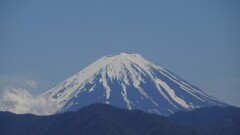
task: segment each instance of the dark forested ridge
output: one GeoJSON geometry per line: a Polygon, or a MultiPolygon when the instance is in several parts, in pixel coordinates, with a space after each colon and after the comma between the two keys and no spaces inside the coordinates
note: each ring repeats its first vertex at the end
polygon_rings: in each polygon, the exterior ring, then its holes
{"type": "Polygon", "coordinates": [[[38,116],[27,114],[19,115],[7,112],[0,112],[0,135],[71,135],[140,135],[184,135],[217,134],[240,135],[240,109],[236,107],[225,107],[227,108],[214,107],[199,109],[188,112],[179,112],[168,117],[164,117],[156,114],[148,114],[138,110],[131,111],[104,104],[94,104],[81,108],[80,110],[73,112],[69,112],[48,116],[38,116]]]}
{"type": "Polygon", "coordinates": [[[182,126],[187,127],[194,128],[206,133],[217,135],[240,135],[240,108],[239,108],[231,106],[225,108],[217,107],[211,107],[199,109],[187,112],[178,112],[168,117],[169,120],[174,123],[182,126]]]}

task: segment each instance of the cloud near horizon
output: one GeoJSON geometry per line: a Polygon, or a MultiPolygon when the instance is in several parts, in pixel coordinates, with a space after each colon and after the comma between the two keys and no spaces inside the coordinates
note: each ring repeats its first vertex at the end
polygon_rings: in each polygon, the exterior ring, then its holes
{"type": "Polygon", "coordinates": [[[37,88],[38,86],[38,82],[35,80],[29,77],[18,75],[0,75],[0,95],[4,90],[5,89],[10,87],[8,86],[12,86],[16,88],[20,88],[27,89],[29,91],[30,91],[34,92],[37,88]]]}
{"type": "Polygon", "coordinates": [[[18,114],[22,114],[29,113],[37,115],[49,115],[53,114],[58,111],[58,105],[56,101],[55,100],[46,98],[40,95],[41,96],[34,96],[29,93],[26,89],[11,87],[6,87],[3,92],[0,96],[0,111],[7,111],[12,112],[18,114]]]}

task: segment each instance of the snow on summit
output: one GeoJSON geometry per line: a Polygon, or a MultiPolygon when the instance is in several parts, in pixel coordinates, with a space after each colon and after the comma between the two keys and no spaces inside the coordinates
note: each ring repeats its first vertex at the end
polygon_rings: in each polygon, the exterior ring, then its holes
{"type": "Polygon", "coordinates": [[[140,109],[146,112],[151,112],[164,115],[168,115],[180,110],[193,110],[191,109],[212,106],[225,106],[226,104],[219,101],[215,98],[208,95],[198,88],[187,82],[166,69],[159,66],[145,59],[140,54],[132,54],[123,53],[113,56],[104,56],[91,64],[76,74],[67,79],[43,94],[44,97],[56,99],[60,107],[58,112],[72,111],[77,110],[86,105],[99,102],[114,105],[122,108],[126,108],[130,110],[135,109],[140,109]]]}

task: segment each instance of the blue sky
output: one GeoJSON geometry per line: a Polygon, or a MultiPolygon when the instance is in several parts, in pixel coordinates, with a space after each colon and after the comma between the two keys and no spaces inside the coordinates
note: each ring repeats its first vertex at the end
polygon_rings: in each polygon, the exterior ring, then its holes
{"type": "Polygon", "coordinates": [[[134,53],[138,53],[153,62],[170,70],[189,82],[199,87],[208,93],[234,105],[240,106],[240,9],[240,0],[203,0],[199,1],[191,0],[169,0],[161,1],[157,0],[143,1],[139,0],[135,1],[113,1],[109,0],[97,1],[81,0],[83,1],[63,0],[43,0],[39,1],[31,0],[0,0],[0,93],[7,87],[11,86],[24,88],[29,90],[32,94],[39,94],[54,86],[68,77],[78,72],[86,66],[102,56],[111,54],[115,55],[121,52],[134,53]]]}

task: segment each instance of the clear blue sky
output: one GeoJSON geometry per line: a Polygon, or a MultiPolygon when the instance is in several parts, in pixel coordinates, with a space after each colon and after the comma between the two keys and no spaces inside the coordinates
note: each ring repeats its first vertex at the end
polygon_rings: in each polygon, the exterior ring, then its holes
{"type": "Polygon", "coordinates": [[[208,93],[217,97],[231,104],[240,106],[240,0],[168,0],[162,1],[158,0],[134,1],[92,0],[7,0],[0,0],[0,94],[6,86],[23,87],[27,89],[34,94],[38,94],[49,89],[70,76],[76,73],[89,64],[102,56],[112,54],[118,54],[121,52],[134,53],[138,53],[153,62],[170,70],[189,82],[201,88],[208,93]]]}

